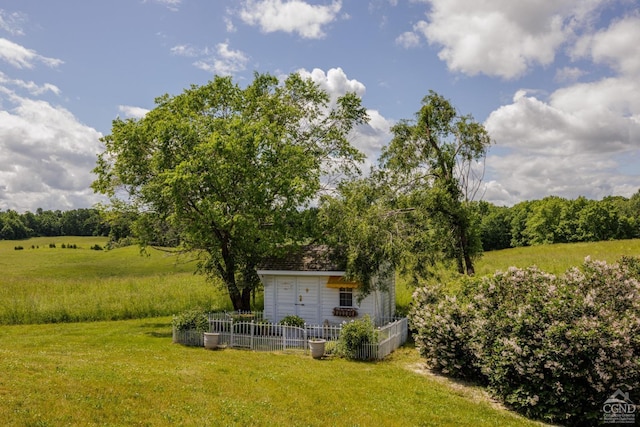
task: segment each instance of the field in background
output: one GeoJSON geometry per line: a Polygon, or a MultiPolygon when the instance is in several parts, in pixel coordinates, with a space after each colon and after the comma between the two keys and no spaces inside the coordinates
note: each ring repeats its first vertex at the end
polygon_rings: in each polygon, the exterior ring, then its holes
{"type": "MultiPolygon", "coordinates": [[[[0,241],[0,324],[24,324],[126,319],[172,315],[197,306],[207,310],[231,310],[227,293],[216,285],[206,282],[203,276],[194,274],[195,261],[150,248],[149,256],[141,255],[137,245],[106,251],[97,251],[89,249],[95,245],[105,246],[107,238],[85,237],[59,237],[55,238],[38,238],[21,241],[0,241]],[[23,246],[23,250],[15,250],[15,246],[23,246]]],[[[571,266],[580,266],[586,256],[610,262],[616,261],[623,255],[640,255],[640,239],[631,240],[533,246],[485,253],[475,266],[478,275],[492,274],[497,270],[505,270],[510,266],[524,267],[535,265],[548,272],[560,274],[571,266]]],[[[396,290],[396,304],[401,313],[406,312],[414,289],[399,278],[396,290]]],[[[262,295],[258,293],[255,303],[257,310],[262,308],[262,295]]]]}
{"type": "Polygon", "coordinates": [[[193,274],[196,265],[193,261],[153,249],[149,250],[149,256],[141,255],[137,245],[106,251],[98,251],[89,249],[95,245],[105,246],[106,238],[84,237],[60,237],[55,238],[38,238],[20,241],[0,241],[0,324],[22,324],[67,322],[140,318],[171,315],[190,308],[199,307],[206,309],[227,309],[229,304],[225,293],[218,287],[206,282],[202,276],[193,274]],[[19,245],[25,249],[14,250],[19,245]],[[75,245],[75,249],[67,247],[75,245]]]}
{"type": "MultiPolygon", "coordinates": [[[[577,243],[531,246],[485,252],[475,265],[477,276],[491,275],[500,270],[504,271],[513,266],[521,268],[536,266],[546,272],[560,275],[573,266],[579,267],[583,264],[585,257],[589,256],[594,260],[603,260],[609,263],[617,262],[622,255],[633,256],[640,256],[640,239],[583,243],[577,243]]],[[[399,276],[396,287],[396,307],[400,311],[405,313],[411,301],[414,288],[399,276]]],[[[460,283],[460,277],[451,271],[445,271],[439,273],[442,278],[441,282],[452,292],[456,291],[460,283]]]]}
{"type": "Polygon", "coordinates": [[[582,266],[585,257],[589,256],[594,260],[602,260],[611,263],[618,261],[622,255],[635,256],[640,256],[640,239],[628,240],[607,241],[587,243],[576,243],[532,246],[493,251],[484,253],[481,259],[477,262],[476,271],[478,275],[492,274],[498,270],[505,270],[511,266],[523,268],[535,265],[544,271],[558,275],[562,274],[571,266],[582,266]]]}

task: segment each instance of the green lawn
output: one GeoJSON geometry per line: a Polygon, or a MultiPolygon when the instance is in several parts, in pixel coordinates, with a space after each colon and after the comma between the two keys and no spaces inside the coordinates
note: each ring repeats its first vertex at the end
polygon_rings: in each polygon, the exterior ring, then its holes
{"type": "Polygon", "coordinates": [[[214,351],[171,344],[170,317],[152,319],[48,325],[24,325],[0,327],[0,418],[8,426],[108,425],[113,426],[145,425],[232,426],[260,425],[271,426],[299,425],[312,426],[517,426],[538,425],[504,410],[497,409],[475,388],[450,386],[437,379],[413,372],[421,361],[413,348],[401,348],[385,361],[376,363],[353,362],[340,359],[316,360],[302,353],[263,353],[229,349],[214,351]]]}

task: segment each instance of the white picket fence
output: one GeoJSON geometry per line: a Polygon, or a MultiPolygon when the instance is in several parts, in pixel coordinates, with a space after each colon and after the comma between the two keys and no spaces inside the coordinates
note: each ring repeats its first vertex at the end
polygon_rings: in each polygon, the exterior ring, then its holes
{"type": "MultiPolygon", "coordinates": [[[[209,332],[219,333],[219,345],[234,348],[247,349],[257,351],[277,351],[300,350],[306,353],[309,347],[308,342],[310,338],[321,338],[327,341],[327,352],[331,352],[339,338],[342,325],[306,325],[299,327],[275,324],[262,321],[262,314],[258,313],[210,313],[209,318],[209,332]]],[[[357,353],[356,358],[363,360],[381,360],[406,342],[408,334],[407,318],[402,318],[391,319],[385,324],[376,328],[378,339],[377,343],[364,344],[357,353]]],[[[173,329],[173,342],[195,346],[203,346],[203,333],[192,331],[178,331],[173,329]]]]}

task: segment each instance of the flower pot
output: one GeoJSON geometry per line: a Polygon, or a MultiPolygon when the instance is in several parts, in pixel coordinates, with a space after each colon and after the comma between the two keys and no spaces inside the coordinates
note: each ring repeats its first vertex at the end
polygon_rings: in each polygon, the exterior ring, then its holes
{"type": "Polygon", "coordinates": [[[204,335],[204,347],[207,349],[216,349],[218,346],[220,333],[213,333],[205,332],[204,335]]]}
{"type": "Polygon", "coordinates": [[[311,353],[311,355],[314,359],[318,359],[322,358],[325,352],[325,348],[326,340],[322,339],[318,340],[311,340],[309,341],[309,345],[311,353]]]}

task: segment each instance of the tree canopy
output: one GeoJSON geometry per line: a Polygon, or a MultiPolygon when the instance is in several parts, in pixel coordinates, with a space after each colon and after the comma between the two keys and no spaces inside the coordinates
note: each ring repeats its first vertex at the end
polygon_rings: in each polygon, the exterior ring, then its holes
{"type": "Polygon", "coordinates": [[[379,164],[369,176],[342,183],[335,195],[324,197],[321,202],[320,219],[327,237],[332,244],[343,249],[347,260],[347,275],[361,283],[360,292],[365,295],[377,286],[372,279],[386,270],[385,264],[390,263],[415,282],[433,275],[440,262],[455,261],[460,273],[473,274],[473,258],[481,252],[480,230],[477,209],[470,203],[481,179],[478,167],[486,154],[490,141],[487,131],[471,117],[458,114],[449,101],[431,91],[425,98],[414,120],[402,120],[392,128],[393,138],[388,146],[383,148],[379,164]]]}
{"type": "MultiPolygon", "coordinates": [[[[94,171],[98,178],[93,184],[94,190],[123,200],[145,214],[146,221],[138,227],[166,222],[179,234],[182,248],[200,253],[199,271],[223,280],[235,310],[249,310],[250,292],[258,282],[255,267],[263,257],[277,253],[286,245],[302,241],[302,210],[317,198],[329,178],[354,173],[364,156],[350,144],[348,138],[354,127],[369,120],[359,98],[351,92],[333,101],[317,84],[294,73],[282,81],[268,74],[256,74],[254,80],[243,89],[228,77],[216,77],[204,86],[193,86],[176,96],[165,95],[156,99],[156,107],[140,119],[114,120],[111,134],[102,138],[105,148],[94,171]]],[[[151,233],[139,232],[143,244],[148,244],[151,233]]]]}
{"type": "Polygon", "coordinates": [[[436,226],[441,234],[439,241],[446,257],[456,260],[460,273],[474,274],[473,258],[481,251],[480,237],[476,225],[474,212],[469,205],[480,185],[483,168],[478,166],[484,159],[491,141],[487,130],[469,115],[460,115],[447,99],[431,90],[422,100],[422,105],[414,120],[402,120],[391,129],[394,136],[388,147],[383,150],[381,166],[386,171],[398,193],[408,195],[416,209],[420,209],[436,226]]]}

